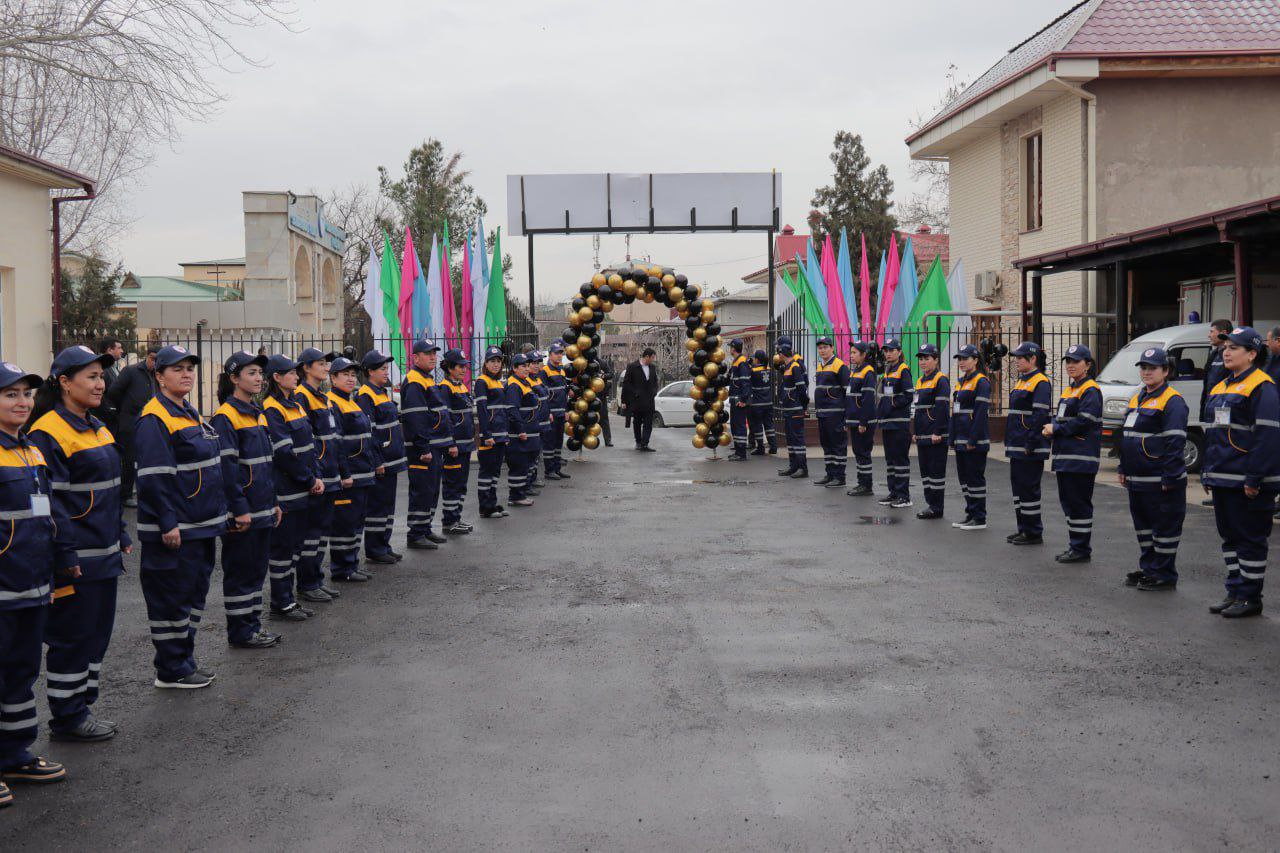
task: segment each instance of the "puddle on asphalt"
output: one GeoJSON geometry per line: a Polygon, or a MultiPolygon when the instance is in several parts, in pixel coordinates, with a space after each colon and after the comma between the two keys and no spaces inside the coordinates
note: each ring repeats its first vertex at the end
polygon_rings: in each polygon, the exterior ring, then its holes
{"type": "Polygon", "coordinates": [[[900,519],[891,517],[879,516],[861,515],[855,522],[856,524],[873,525],[891,525],[899,523],[900,519]]]}
{"type": "MultiPolygon", "coordinates": [[[[704,479],[671,479],[669,480],[639,481],[633,481],[628,485],[637,486],[695,485],[736,486],[756,485],[759,481],[740,479],[710,480],[704,479]]],[[[622,483],[614,482],[608,485],[627,485],[622,483]]]]}

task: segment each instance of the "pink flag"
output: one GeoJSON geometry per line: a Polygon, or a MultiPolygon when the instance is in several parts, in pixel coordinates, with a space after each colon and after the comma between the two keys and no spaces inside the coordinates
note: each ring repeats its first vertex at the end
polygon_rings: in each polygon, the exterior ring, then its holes
{"type": "Polygon", "coordinates": [[[420,275],[420,269],[409,228],[406,225],[401,270],[401,284],[397,314],[400,322],[400,333],[407,340],[413,340],[413,296],[415,287],[414,283],[420,275]]]}
{"type": "MultiPolygon", "coordinates": [[[[877,342],[883,344],[885,339],[886,325],[900,273],[900,261],[898,257],[895,232],[891,232],[891,239],[888,251],[889,255],[885,285],[877,310],[878,317],[877,326],[877,342]]],[[[902,330],[893,330],[897,333],[902,330]]]]}
{"type": "Polygon", "coordinates": [[[458,347],[457,338],[457,322],[454,304],[451,270],[451,265],[448,227],[446,222],[441,248],[442,256],[441,283],[443,320],[445,333],[445,338],[449,348],[454,349],[458,347]]]}
{"type": "Polygon", "coordinates": [[[821,272],[827,291],[830,317],[835,335],[836,353],[847,353],[850,333],[847,308],[844,301],[831,235],[828,234],[822,247],[821,262],[821,272]]]}
{"type": "Polygon", "coordinates": [[[869,270],[866,245],[865,232],[861,236],[861,260],[860,279],[861,285],[860,292],[861,310],[860,314],[861,324],[861,336],[863,340],[869,340],[872,334],[872,319],[870,307],[870,293],[869,270]]]}
{"type": "Polygon", "coordinates": [[[464,247],[464,254],[462,271],[459,340],[459,345],[469,357],[475,358],[474,352],[469,352],[472,348],[470,339],[474,332],[473,305],[473,300],[471,280],[471,244],[470,233],[464,247]]]}

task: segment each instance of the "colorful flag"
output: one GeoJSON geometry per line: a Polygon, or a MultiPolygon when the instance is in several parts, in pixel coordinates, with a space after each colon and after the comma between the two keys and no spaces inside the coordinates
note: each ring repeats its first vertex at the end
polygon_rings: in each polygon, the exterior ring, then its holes
{"type": "Polygon", "coordinates": [[[495,244],[491,264],[489,270],[488,301],[485,314],[486,334],[495,344],[507,335],[507,318],[505,280],[500,243],[500,226],[495,233],[495,244]]]}
{"type": "Polygon", "coordinates": [[[824,309],[817,292],[818,288],[810,281],[803,265],[799,265],[797,269],[797,280],[806,305],[806,317],[812,317],[810,324],[816,335],[831,334],[831,329],[829,318],[824,309]],[[813,306],[811,315],[809,305],[813,306]]]}
{"type": "MultiPolygon", "coordinates": [[[[865,231],[861,236],[861,258],[860,279],[861,301],[860,322],[862,340],[870,340],[874,329],[874,324],[870,301],[870,279],[865,236],[865,231]]],[[[881,272],[881,282],[883,279],[883,266],[881,272]]]]}
{"type": "MultiPolygon", "coordinates": [[[[891,232],[890,246],[887,252],[887,271],[882,275],[877,308],[877,340],[880,345],[884,343],[888,314],[892,304],[893,295],[898,282],[898,274],[899,260],[897,255],[896,232],[891,232]]],[[[882,256],[882,270],[886,259],[882,256]]],[[[897,334],[900,330],[895,329],[892,333],[897,334]]]]}
{"type": "Polygon", "coordinates": [[[926,341],[933,341],[939,348],[940,352],[946,350],[953,319],[949,316],[925,319],[927,313],[936,311],[949,312],[953,309],[939,258],[935,256],[921,288],[906,319],[906,325],[911,331],[904,335],[904,352],[915,352],[920,344],[926,341]]]}
{"type": "Polygon", "coordinates": [[[406,225],[405,231],[400,272],[400,286],[398,307],[399,333],[407,339],[413,339],[413,295],[415,283],[420,273],[416,257],[414,253],[411,232],[406,225]]]}
{"type": "Polygon", "coordinates": [[[829,233],[823,244],[821,259],[821,267],[823,278],[827,288],[828,303],[830,307],[830,316],[837,353],[847,352],[849,336],[848,312],[845,304],[831,236],[829,233]]]}
{"type": "Polygon", "coordinates": [[[464,245],[464,251],[461,282],[459,321],[459,338],[468,338],[473,334],[472,301],[472,255],[471,232],[468,232],[464,245]]]}
{"type": "Polygon", "coordinates": [[[442,292],[441,309],[443,324],[444,337],[450,349],[457,348],[457,317],[452,283],[451,260],[451,242],[447,220],[444,226],[442,241],[442,279],[441,288],[442,292]]]}
{"type": "MultiPolygon", "coordinates": [[[[842,226],[841,233],[841,239],[837,262],[837,268],[841,291],[843,296],[848,324],[848,329],[851,334],[856,334],[858,327],[858,319],[857,304],[855,300],[855,293],[853,273],[846,229],[842,226]]],[[[848,352],[846,347],[842,352],[848,352]]]]}
{"type": "Polygon", "coordinates": [[[392,247],[389,241],[389,237],[384,230],[384,246],[381,258],[379,284],[382,294],[382,315],[386,330],[386,338],[382,345],[390,349],[390,354],[396,357],[398,364],[403,365],[405,350],[400,332],[399,309],[399,292],[400,288],[399,275],[392,247]]]}
{"type": "Polygon", "coordinates": [[[486,315],[487,311],[489,280],[489,268],[488,257],[485,250],[485,235],[482,218],[478,220],[475,236],[475,249],[473,253],[472,276],[472,315],[475,335],[477,339],[476,356],[473,360],[483,359],[483,351],[487,344],[483,337],[487,332],[486,315]]]}
{"type": "MultiPolygon", "coordinates": [[[[432,275],[438,275],[437,240],[433,234],[431,249],[428,259],[428,267],[420,280],[415,282],[415,287],[413,307],[413,321],[415,337],[427,334],[430,329],[431,323],[432,306],[430,283],[432,275]]],[[[419,263],[419,272],[423,272],[419,263]]]]}
{"type": "MultiPolygon", "coordinates": [[[[916,300],[918,288],[918,276],[912,239],[907,237],[903,250],[901,263],[899,269],[898,282],[893,294],[887,321],[887,326],[891,334],[896,332],[900,336],[906,332],[908,317],[916,300]]],[[[908,355],[913,355],[915,351],[911,351],[908,355]]]]}
{"type": "Polygon", "coordinates": [[[429,310],[426,334],[441,347],[445,346],[443,285],[447,280],[447,273],[443,267],[444,250],[439,244],[439,239],[433,235],[432,253],[427,280],[427,290],[429,297],[429,310]]]}
{"type": "Polygon", "coordinates": [[[380,272],[381,262],[378,255],[376,246],[371,239],[368,248],[368,258],[365,285],[362,301],[362,306],[370,319],[371,334],[375,340],[387,336],[385,319],[382,314],[382,294],[380,288],[380,272]]]}
{"type": "Polygon", "coordinates": [[[808,241],[804,269],[804,276],[818,301],[823,316],[830,326],[830,308],[828,303],[827,288],[820,269],[819,256],[810,237],[808,241]]]}

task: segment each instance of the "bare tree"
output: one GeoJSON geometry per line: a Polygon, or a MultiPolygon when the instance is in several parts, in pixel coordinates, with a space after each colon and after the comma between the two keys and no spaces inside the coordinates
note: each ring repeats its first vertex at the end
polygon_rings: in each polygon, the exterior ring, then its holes
{"type": "Polygon", "coordinates": [[[241,29],[271,24],[292,28],[292,0],[0,0],[0,143],[52,160],[97,179],[99,199],[91,204],[63,206],[63,244],[98,251],[129,222],[126,203],[129,180],[152,161],[155,146],[175,141],[181,121],[206,119],[224,98],[211,79],[214,71],[261,64],[235,46],[231,36],[241,29]]]}
{"type": "MultiPolygon", "coordinates": [[[[923,184],[923,190],[915,193],[900,207],[899,218],[902,222],[917,225],[927,225],[935,231],[949,232],[949,161],[945,159],[912,159],[910,163],[910,173],[912,180],[923,184]]],[[[959,96],[967,84],[958,78],[958,68],[952,63],[946,74],[947,86],[929,117],[919,113],[911,123],[914,129],[918,130],[959,96]]]]}
{"type": "Polygon", "coordinates": [[[389,205],[386,198],[367,185],[354,183],[343,189],[331,191],[324,199],[325,218],[347,232],[347,244],[342,265],[342,285],[346,326],[350,329],[368,322],[361,307],[364,299],[371,242],[381,249],[383,231],[389,220],[389,205]]]}

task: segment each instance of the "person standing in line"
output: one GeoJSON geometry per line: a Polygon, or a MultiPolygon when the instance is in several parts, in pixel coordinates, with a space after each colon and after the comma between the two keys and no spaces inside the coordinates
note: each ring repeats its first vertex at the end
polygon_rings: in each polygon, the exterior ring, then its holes
{"type": "Polygon", "coordinates": [[[65,767],[34,754],[30,749],[37,739],[39,726],[34,688],[40,672],[42,646],[56,567],[72,568],[77,559],[72,543],[63,539],[52,518],[51,486],[42,452],[21,433],[32,411],[34,392],[43,380],[8,362],[0,362],[0,471],[0,517],[8,524],[7,547],[0,554],[0,806],[12,805],[13,796],[8,783],[56,783],[66,778],[65,767]]]}
{"type": "Polygon", "coordinates": [[[1280,382],[1280,326],[1275,326],[1268,332],[1266,341],[1267,349],[1267,358],[1264,369],[1274,382],[1280,382]]]}
{"type": "Polygon", "coordinates": [[[733,452],[729,457],[729,461],[747,461],[750,388],[751,367],[747,359],[743,354],[744,346],[743,340],[735,338],[730,341],[730,348],[732,361],[729,370],[730,383],[729,388],[730,431],[733,442],[733,452]]]}
{"type": "Polygon", "coordinates": [[[212,671],[199,667],[194,656],[195,638],[202,617],[215,560],[216,540],[226,529],[227,506],[221,472],[221,448],[217,435],[189,402],[199,358],[179,345],[163,347],[156,355],[157,395],[143,408],[136,431],[138,502],[137,536],[141,542],[140,577],[155,651],[155,687],[165,689],[197,689],[207,687],[216,678],[212,671]]]}
{"type": "Polygon", "coordinates": [[[470,363],[461,350],[453,349],[445,353],[443,360],[445,377],[437,386],[437,391],[448,410],[453,443],[447,450],[443,468],[442,524],[444,532],[453,535],[465,535],[473,531],[473,526],[461,520],[461,514],[466,494],[472,454],[475,450],[474,398],[466,382],[467,369],[470,363]]]}
{"type": "Polygon", "coordinates": [[[435,550],[448,539],[433,532],[434,518],[440,495],[444,455],[453,442],[447,409],[437,393],[435,375],[440,347],[430,340],[421,339],[413,343],[412,366],[401,386],[402,409],[401,414],[409,457],[408,474],[409,482],[407,547],[416,550],[435,550]]]}
{"type": "MultiPolygon", "coordinates": [[[[114,436],[119,430],[117,415],[115,410],[111,405],[107,396],[111,386],[119,377],[122,369],[122,360],[124,356],[124,346],[116,337],[107,336],[100,341],[98,347],[98,354],[111,357],[112,363],[105,368],[104,375],[106,390],[103,395],[102,403],[91,413],[100,420],[114,436]]],[[[120,451],[117,445],[116,450],[120,451]]]]}
{"type": "Polygon", "coordinates": [[[777,340],[778,354],[781,358],[781,372],[779,408],[783,421],[788,454],[788,466],[778,470],[778,475],[799,479],[808,477],[806,444],[804,427],[809,399],[808,376],[801,356],[794,352],[793,342],[789,337],[783,336],[777,340]]]}
{"type": "Polygon", "coordinates": [[[1209,610],[1226,618],[1245,618],[1262,614],[1262,594],[1277,490],[1280,486],[1280,404],[1275,383],[1257,366],[1263,347],[1261,338],[1251,326],[1232,329],[1223,350],[1224,365],[1229,374],[1211,390],[1207,409],[1205,455],[1203,482],[1213,493],[1213,506],[1227,571],[1225,598],[1209,610]]]}
{"type": "Polygon", "coordinates": [[[761,349],[757,349],[752,355],[751,376],[751,397],[749,409],[749,420],[751,439],[755,446],[750,455],[764,455],[766,440],[771,454],[777,454],[778,448],[774,422],[774,403],[772,378],[767,353],[761,349]]]}
{"type": "Polygon", "coordinates": [[[989,446],[989,413],[991,393],[990,381],[980,369],[980,354],[978,348],[967,343],[959,349],[956,356],[960,377],[954,392],[949,437],[954,452],[957,474],[966,505],[964,521],[953,523],[953,527],[963,530],[985,530],[987,517],[986,500],[987,494],[985,473],[989,446]]]}
{"type": "Polygon", "coordinates": [[[148,344],[144,360],[124,368],[108,389],[105,397],[107,404],[115,413],[117,426],[113,433],[122,459],[121,490],[122,505],[135,508],[136,458],[134,436],[142,410],[156,394],[158,389],[155,372],[157,355],[160,348],[157,344],[148,344]]]}
{"type": "Polygon", "coordinates": [[[1063,358],[1071,383],[1062,393],[1054,419],[1043,427],[1043,435],[1052,439],[1052,469],[1055,473],[1061,506],[1068,525],[1069,548],[1054,558],[1059,563],[1088,562],[1091,558],[1091,538],[1093,523],[1093,494],[1101,449],[1102,410],[1103,402],[1101,389],[1093,379],[1094,363],[1090,349],[1081,343],[1069,347],[1063,358]]]}
{"type": "Polygon", "coordinates": [[[622,381],[621,400],[624,413],[631,419],[636,449],[645,452],[655,452],[649,445],[652,430],[658,386],[657,367],[653,364],[657,351],[647,346],[642,352],[640,359],[627,367],[622,381]]]}
{"type": "Polygon", "coordinates": [[[950,420],[950,384],[948,376],[940,371],[940,357],[937,345],[925,343],[918,348],[917,356],[921,375],[915,384],[912,423],[926,507],[915,515],[922,520],[943,519],[944,512],[948,447],[947,442],[950,420]]]}
{"type": "Polygon", "coordinates": [[[535,465],[540,451],[540,433],[538,429],[538,398],[528,380],[529,366],[528,357],[521,353],[512,357],[512,371],[506,386],[505,401],[509,418],[508,472],[509,504],[513,506],[528,507],[534,504],[529,494],[529,469],[535,465]]]}
{"type": "Polygon", "coordinates": [[[1009,461],[1011,486],[1017,531],[1005,538],[1009,543],[1017,545],[1038,545],[1043,543],[1043,530],[1041,500],[1041,483],[1045,462],[1049,455],[1049,443],[1041,433],[1051,414],[1052,386],[1040,366],[1043,352],[1038,344],[1027,341],[1020,344],[1011,353],[1020,376],[1010,393],[1006,421],[1005,454],[1009,461]]]}
{"type": "Polygon", "coordinates": [[[263,391],[267,358],[243,351],[230,355],[219,378],[218,395],[220,406],[210,421],[220,440],[223,485],[230,519],[222,538],[223,595],[229,644],[235,648],[258,649],[278,645],[281,636],[262,629],[263,587],[268,575],[271,533],[282,517],[275,493],[272,442],[266,418],[255,399],[263,391]]]}
{"type": "Polygon", "coordinates": [[[391,396],[389,373],[394,358],[375,349],[365,355],[360,365],[367,378],[355,398],[371,422],[375,441],[378,445],[384,472],[376,478],[369,492],[364,531],[365,561],[382,564],[393,564],[402,560],[402,555],[394,551],[391,545],[399,473],[407,468],[404,433],[399,410],[391,396]]]}
{"type": "Polygon", "coordinates": [[[371,421],[354,398],[358,382],[356,363],[344,357],[339,357],[332,362],[330,370],[331,389],[327,396],[334,407],[338,418],[339,449],[347,459],[351,485],[343,489],[335,499],[330,542],[330,567],[332,580],[343,583],[362,583],[371,580],[372,574],[360,568],[359,555],[368,496],[376,477],[383,473],[380,446],[374,439],[371,421]]]}
{"type": "MultiPolygon", "coordinates": [[[[530,366],[527,379],[539,400],[538,419],[538,427],[540,438],[540,447],[545,448],[545,436],[551,425],[551,393],[542,380],[542,372],[546,356],[538,349],[532,349],[526,356],[530,366]]],[[[539,495],[546,482],[539,477],[539,466],[536,459],[530,471],[530,494],[539,495]]]]}
{"type": "Polygon", "coordinates": [[[301,380],[295,396],[306,411],[316,446],[317,475],[324,487],[324,492],[309,495],[302,547],[296,569],[298,594],[304,601],[319,598],[311,594],[317,589],[332,600],[340,597],[340,592],[325,583],[322,560],[329,547],[328,534],[331,529],[334,503],[341,490],[352,486],[346,458],[338,445],[337,420],[333,407],[321,388],[328,379],[331,361],[338,357],[336,353],[323,353],[315,348],[307,348],[299,356],[301,380]]]}
{"type": "MultiPolygon", "coordinates": [[[[1234,325],[1229,319],[1216,319],[1211,322],[1207,335],[1211,350],[1205,364],[1199,413],[1201,424],[1206,423],[1208,399],[1211,391],[1228,373],[1223,361],[1223,348],[1234,325]]],[[[1201,505],[1212,506],[1212,492],[1210,496],[1203,500],[1201,505]]]]}
{"type": "Polygon", "coordinates": [[[878,504],[900,509],[909,508],[913,505],[910,495],[910,466],[912,379],[910,371],[905,365],[900,342],[892,337],[881,347],[885,360],[885,371],[879,380],[877,421],[883,441],[886,463],[886,476],[889,493],[886,497],[878,500],[878,504]]]}
{"type": "Polygon", "coordinates": [[[61,351],[51,365],[50,377],[38,393],[28,437],[44,458],[51,491],[51,514],[62,537],[75,548],[59,568],[45,630],[47,694],[51,713],[50,730],[53,739],[86,742],[104,741],[116,735],[117,724],[96,718],[91,710],[99,695],[102,665],[114,628],[119,577],[124,571],[122,553],[132,553],[132,542],[125,528],[119,494],[121,462],[110,431],[91,413],[100,406],[105,387],[105,372],[112,355],[97,355],[84,346],[74,346],[61,351]]]}
{"type": "Polygon", "coordinates": [[[824,336],[818,339],[817,348],[820,363],[815,371],[814,384],[814,404],[819,430],[820,442],[824,451],[825,469],[824,478],[814,484],[835,489],[846,485],[847,443],[845,424],[847,409],[846,395],[849,381],[849,367],[836,355],[832,339],[824,336]]]}
{"type": "Polygon", "coordinates": [[[542,367],[539,378],[548,393],[550,424],[542,435],[542,455],[544,467],[544,475],[547,480],[567,480],[571,476],[564,472],[562,454],[568,390],[564,369],[564,343],[555,340],[549,347],[548,362],[542,367]]]}
{"type": "Polygon", "coordinates": [[[869,359],[871,343],[863,341],[851,341],[850,346],[850,374],[846,397],[847,414],[846,419],[856,466],[857,486],[845,492],[850,497],[864,497],[873,495],[872,456],[876,423],[877,397],[877,378],[874,367],[869,359]]]}
{"type": "Polygon", "coordinates": [[[1129,505],[1140,550],[1138,570],[1126,574],[1125,585],[1144,591],[1173,591],[1177,584],[1176,558],[1186,512],[1186,469],[1183,457],[1189,413],[1185,400],[1168,382],[1170,368],[1167,352],[1159,346],[1145,349],[1136,363],[1143,386],[1129,401],[1119,439],[1119,482],[1128,492],[1129,505]]]}
{"type": "Polygon", "coordinates": [[[486,349],[484,362],[477,381],[475,395],[478,431],[477,450],[478,473],[477,480],[477,496],[481,518],[502,518],[508,515],[498,501],[497,487],[509,439],[509,414],[505,394],[506,387],[502,377],[504,357],[501,347],[491,346],[486,349]]]}
{"type": "Polygon", "coordinates": [[[611,358],[601,359],[601,377],[605,384],[600,396],[602,403],[600,410],[600,422],[605,447],[612,447],[610,419],[610,406],[616,378],[611,358]]]}

